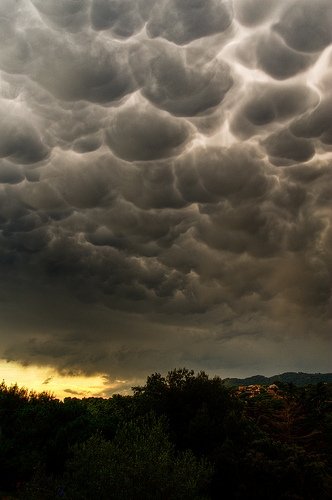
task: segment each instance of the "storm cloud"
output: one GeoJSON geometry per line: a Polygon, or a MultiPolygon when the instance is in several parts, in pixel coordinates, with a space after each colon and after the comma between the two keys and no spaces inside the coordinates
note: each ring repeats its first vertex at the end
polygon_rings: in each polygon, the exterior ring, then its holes
{"type": "Polygon", "coordinates": [[[233,0],[0,0],[0,296],[1,358],[27,364],[50,365],[65,373],[99,373],[126,379],[143,377],[151,371],[183,366],[212,371],[226,376],[288,370],[328,371],[332,321],[332,3],[328,0],[233,0]]]}

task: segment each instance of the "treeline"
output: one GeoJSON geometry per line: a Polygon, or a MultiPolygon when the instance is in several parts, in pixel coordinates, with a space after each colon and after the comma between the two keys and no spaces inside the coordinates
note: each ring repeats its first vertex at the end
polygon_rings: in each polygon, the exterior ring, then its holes
{"type": "Polygon", "coordinates": [[[228,378],[224,379],[225,385],[236,386],[242,385],[261,384],[271,384],[275,382],[281,382],[293,384],[300,386],[312,385],[317,384],[321,382],[332,383],[332,373],[314,373],[292,372],[287,372],[269,377],[261,375],[257,375],[241,379],[239,378],[228,378]]]}
{"type": "Polygon", "coordinates": [[[184,369],[170,371],[165,377],[157,373],[148,377],[145,386],[134,387],[132,396],[116,395],[108,399],[96,398],[66,398],[63,402],[46,393],[36,394],[15,386],[0,385],[0,498],[41,500],[61,499],[136,500],[254,499],[321,500],[332,498],[332,386],[324,383],[298,388],[291,384],[278,383],[272,388],[257,388],[242,390],[227,387],[219,377],[210,378],[203,372],[197,373],[184,369]]]}

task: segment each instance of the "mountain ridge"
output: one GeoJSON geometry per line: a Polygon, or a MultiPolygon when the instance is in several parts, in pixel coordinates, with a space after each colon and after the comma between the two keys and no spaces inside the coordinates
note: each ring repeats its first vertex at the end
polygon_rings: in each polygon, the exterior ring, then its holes
{"type": "Polygon", "coordinates": [[[298,386],[303,386],[312,384],[316,384],[322,382],[328,383],[332,383],[332,373],[316,373],[294,372],[284,372],[284,373],[275,375],[268,377],[261,375],[254,375],[249,377],[241,378],[227,378],[223,379],[224,383],[229,386],[248,385],[268,385],[274,383],[274,382],[291,383],[298,386]]]}

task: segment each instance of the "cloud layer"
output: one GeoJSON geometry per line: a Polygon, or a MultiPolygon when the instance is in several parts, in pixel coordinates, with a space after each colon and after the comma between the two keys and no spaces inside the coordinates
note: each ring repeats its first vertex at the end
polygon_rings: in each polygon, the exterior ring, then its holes
{"type": "Polygon", "coordinates": [[[21,362],[51,365],[64,372],[105,373],[112,377],[140,377],[152,371],[183,365],[228,374],[267,373],[285,369],[328,371],[332,309],[331,289],[332,277],[332,120],[332,3],[327,0],[233,0],[0,0],[0,243],[1,357],[21,362]]]}

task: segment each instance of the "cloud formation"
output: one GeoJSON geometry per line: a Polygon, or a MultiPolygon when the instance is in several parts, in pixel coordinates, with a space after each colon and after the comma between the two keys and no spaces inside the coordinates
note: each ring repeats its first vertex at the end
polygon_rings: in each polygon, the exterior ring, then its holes
{"type": "Polygon", "coordinates": [[[236,376],[263,370],[266,374],[288,369],[328,371],[332,309],[332,206],[332,121],[332,3],[328,0],[266,0],[180,0],[0,0],[0,243],[1,357],[29,364],[51,365],[63,372],[104,373],[112,377],[133,378],[183,365],[236,376]]]}

